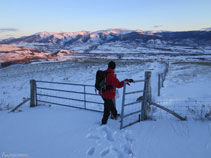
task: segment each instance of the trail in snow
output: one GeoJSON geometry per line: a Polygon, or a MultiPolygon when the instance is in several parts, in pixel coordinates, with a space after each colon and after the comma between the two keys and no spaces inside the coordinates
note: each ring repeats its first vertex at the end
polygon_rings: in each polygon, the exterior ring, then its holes
{"type": "Polygon", "coordinates": [[[87,151],[87,156],[101,157],[124,158],[124,157],[127,158],[133,157],[132,145],[133,145],[134,140],[131,135],[127,132],[127,130],[124,131],[114,130],[110,127],[107,125],[106,125],[90,129],[90,133],[88,133],[86,137],[87,139],[91,139],[94,143],[87,151]]]}

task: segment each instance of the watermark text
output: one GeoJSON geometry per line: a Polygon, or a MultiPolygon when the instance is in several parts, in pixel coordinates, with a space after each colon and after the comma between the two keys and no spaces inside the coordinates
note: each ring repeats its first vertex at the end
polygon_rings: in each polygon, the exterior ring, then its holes
{"type": "Polygon", "coordinates": [[[7,153],[3,152],[1,156],[1,158],[28,158],[28,154],[18,153],[7,153]]]}

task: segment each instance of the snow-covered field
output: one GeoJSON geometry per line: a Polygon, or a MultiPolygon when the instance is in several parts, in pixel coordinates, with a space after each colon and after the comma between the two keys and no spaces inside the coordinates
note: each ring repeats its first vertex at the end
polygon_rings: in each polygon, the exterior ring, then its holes
{"type": "MultiPolygon", "coordinates": [[[[152,120],[144,121],[122,130],[119,129],[120,125],[119,120],[109,120],[107,126],[100,126],[102,113],[81,110],[54,106],[40,106],[33,108],[29,108],[29,102],[20,108],[22,112],[10,113],[8,109],[15,106],[30,95],[29,82],[30,79],[71,83],[94,84],[95,74],[98,69],[106,69],[108,60],[85,60],[78,60],[29,64],[23,65],[16,65],[0,69],[0,123],[0,157],[15,157],[44,158],[49,157],[53,158],[62,157],[71,157],[75,158],[92,157],[97,158],[101,157],[116,158],[138,158],[142,157],[147,158],[152,158],[156,157],[161,158],[176,158],[180,157],[185,158],[210,158],[211,152],[211,123],[208,118],[199,119],[197,112],[196,117],[191,117],[186,121],[180,121],[176,119],[169,119],[171,116],[160,118],[156,116],[156,121],[152,120]]],[[[185,106],[186,102],[190,106],[193,104],[199,106],[203,104],[209,108],[211,100],[211,79],[211,69],[210,64],[182,63],[170,63],[169,70],[161,92],[161,96],[157,97],[157,74],[164,71],[166,64],[162,62],[145,62],[137,60],[117,60],[117,65],[116,74],[119,79],[132,78],[136,80],[144,79],[144,71],[152,71],[152,84],[153,100],[156,102],[166,106],[185,106]]],[[[118,112],[121,112],[122,89],[118,90],[117,105],[118,112]]],[[[136,84],[131,85],[129,89],[133,87],[140,89],[136,84]]],[[[185,115],[188,113],[179,113],[185,115]]]]}

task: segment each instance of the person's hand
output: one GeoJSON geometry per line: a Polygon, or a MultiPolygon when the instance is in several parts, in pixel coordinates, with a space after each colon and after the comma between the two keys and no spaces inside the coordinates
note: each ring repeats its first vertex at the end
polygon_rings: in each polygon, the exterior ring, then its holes
{"type": "Polygon", "coordinates": [[[130,86],[129,79],[125,79],[124,81],[126,84],[130,86]]]}
{"type": "Polygon", "coordinates": [[[129,82],[129,80],[127,79],[123,80],[126,82],[129,82]]]}
{"type": "Polygon", "coordinates": [[[135,81],[132,79],[128,79],[128,83],[129,81],[130,83],[135,81]]]}

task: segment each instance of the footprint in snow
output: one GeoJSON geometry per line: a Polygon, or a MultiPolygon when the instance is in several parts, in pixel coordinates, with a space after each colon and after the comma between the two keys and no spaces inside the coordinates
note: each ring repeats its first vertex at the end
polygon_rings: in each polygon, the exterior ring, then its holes
{"type": "Polygon", "coordinates": [[[125,154],[129,155],[133,155],[132,148],[131,150],[131,145],[127,144],[124,144],[123,146],[123,150],[125,154]]]}
{"type": "Polygon", "coordinates": [[[106,149],[103,151],[102,151],[100,155],[103,157],[107,155],[110,151],[109,147],[108,149],[106,149]]]}
{"type": "Polygon", "coordinates": [[[133,155],[132,146],[134,140],[130,133],[126,132],[123,136],[126,142],[122,147],[124,153],[131,156],[133,155]]]}
{"type": "Polygon", "coordinates": [[[112,148],[112,150],[116,152],[118,156],[118,158],[123,158],[124,156],[124,154],[117,148],[112,148]]]}
{"type": "Polygon", "coordinates": [[[134,140],[130,134],[126,133],[125,137],[124,135],[126,141],[130,143],[131,144],[132,144],[134,140]]]}
{"type": "Polygon", "coordinates": [[[92,146],[87,152],[88,157],[89,156],[92,156],[94,154],[95,150],[94,146],[93,148],[92,146]]]}
{"type": "Polygon", "coordinates": [[[107,127],[103,127],[102,130],[103,131],[105,132],[105,136],[108,141],[114,141],[112,133],[107,127]]]}
{"type": "Polygon", "coordinates": [[[101,138],[100,137],[96,135],[89,133],[89,135],[88,133],[86,137],[89,139],[93,139],[97,140],[101,138]]]}

